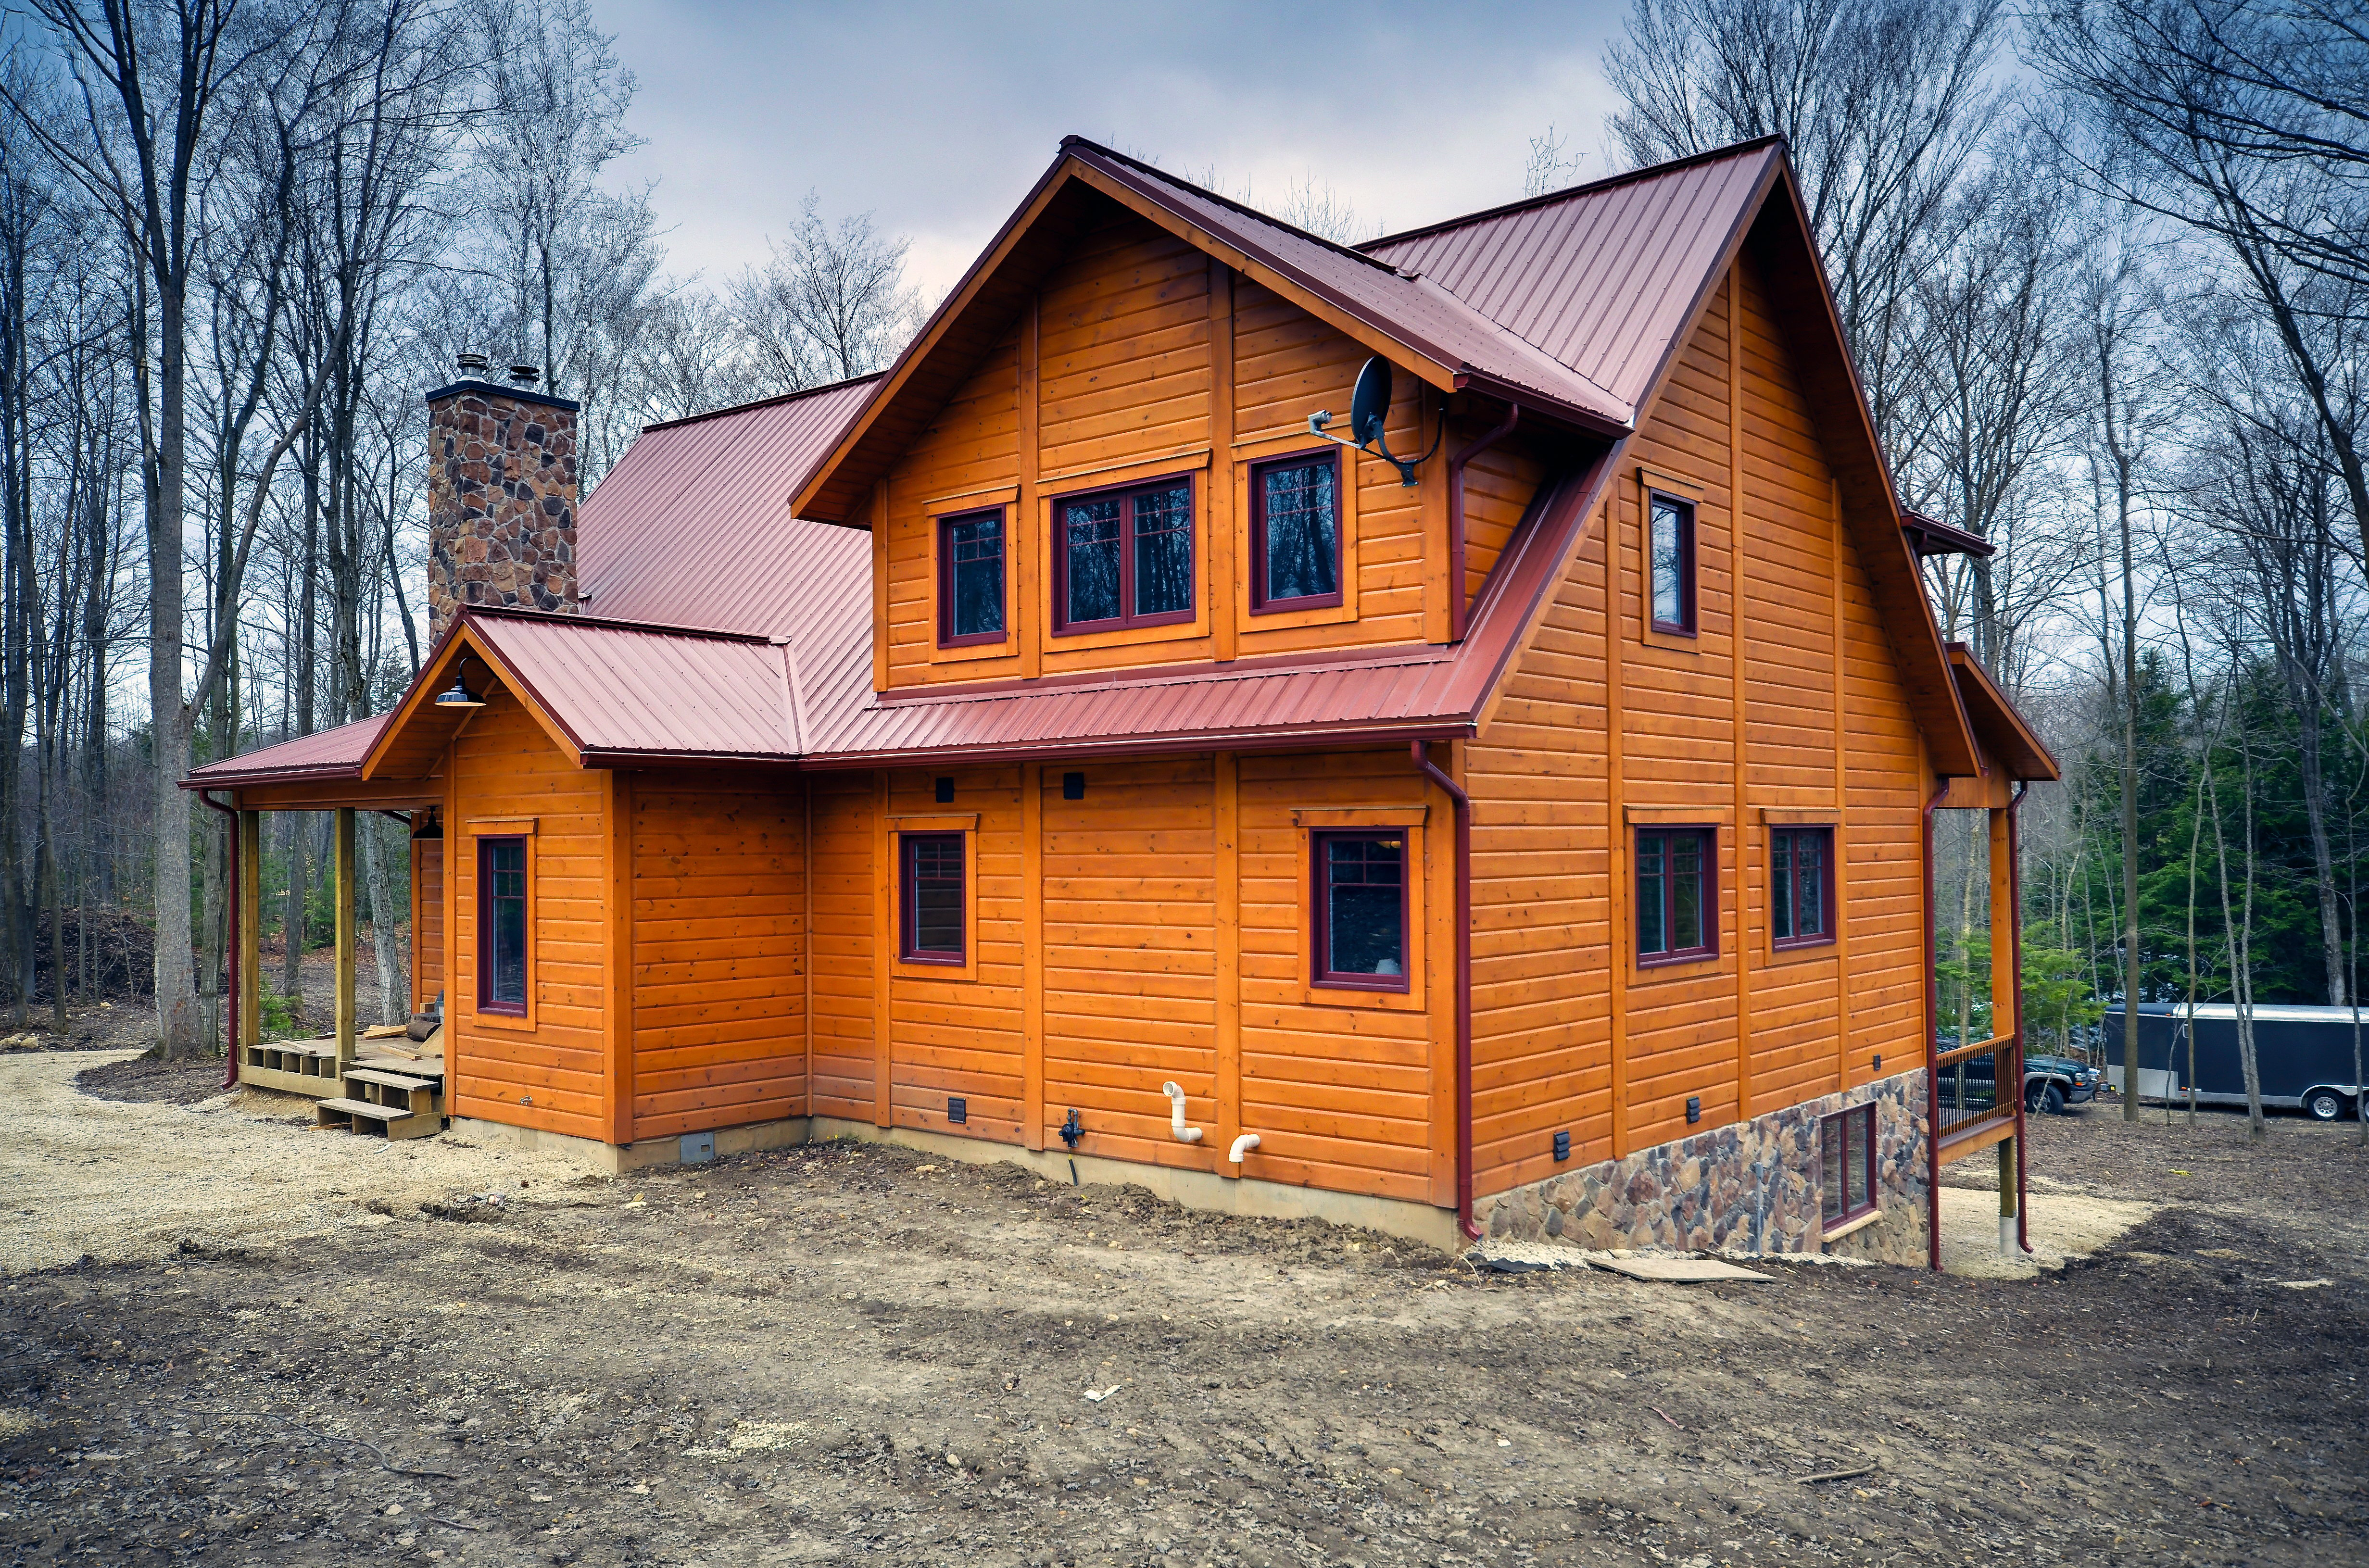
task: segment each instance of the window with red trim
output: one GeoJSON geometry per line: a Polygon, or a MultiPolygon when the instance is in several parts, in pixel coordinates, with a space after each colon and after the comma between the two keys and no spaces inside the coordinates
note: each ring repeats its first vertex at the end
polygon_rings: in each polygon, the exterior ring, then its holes
{"type": "Polygon", "coordinates": [[[1314,875],[1311,976],[1316,986],[1405,992],[1409,988],[1406,967],[1408,910],[1404,830],[1320,831],[1310,835],[1314,875]]]}
{"type": "Polygon", "coordinates": [[[1827,1228],[1848,1221],[1876,1209],[1875,1105],[1871,1103],[1824,1117],[1819,1127],[1822,1167],[1822,1219],[1827,1228]]]}
{"type": "Polygon", "coordinates": [[[1147,486],[1061,498],[1054,503],[1054,632],[1061,635],[1189,621],[1196,613],[1193,485],[1178,478],[1147,486]]]}
{"type": "Polygon", "coordinates": [[[1258,464],[1251,469],[1252,613],[1331,607],[1343,601],[1338,460],[1333,452],[1298,455],[1258,464]]]}
{"type": "Polygon", "coordinates": [[[939,560],[940,646],[956,647],[1002,642],[1006,634],[1004,514],[1000,508],[939,519],[939,560]]]}
{"type": "Polygon", "coordinates": [[[1696,631],[1695,507],[1690,503],[1659,493],[1649,494],[1648,565],[1652,625],[1656,632],[1692,636],[1696,631]]]}
{"type": "Polygon", "coordinates": [[[906,962],[961,965],[967,960],[965,836],[959,832],[901,835],[900,955],[906,962]]]}
{"type": "Polygon", "coordinates": [[[1834,941],[1835,924],[1831,827],[1816,826],[1770,829],[1769,919],[1772,946],[1781,948],[1825,944],[1834,941]]]}
{"type": "Polygon", "coordinates": [[[522,1016],[527,1013],[529,969],[528,846],[524,836],[479,838],[478,842],[478,1012],[522,1016]]]}
{"type": "Polygon", "coordinates": [[[1711,828],[1637,828],[1634,839],[1635,897],[1634,920],[1637,956],[1641,964],[1672,962],[1712,956],[1716,950],[1716,836],[1711,828]]]}

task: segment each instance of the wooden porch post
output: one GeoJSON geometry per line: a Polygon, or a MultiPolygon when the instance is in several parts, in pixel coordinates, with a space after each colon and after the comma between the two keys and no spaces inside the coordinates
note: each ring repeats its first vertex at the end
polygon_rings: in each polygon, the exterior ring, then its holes
{"type": "Polygon", "coordinates": [[[261,984],[260,944],[260,812],[244,809],[237,815],[237,835],[239,942],[231,960],[238,1003],[232,1027],[232,1048],[235,1056],[245,1047],[260,1042],[259,989],[261,984]]]}
{"type": "MultiPolygon", "coordinates": [[[[2012,1040],[1994,1056],[1995,1082],[2000,1094],[2013,1093],[2020,1113],[2023,1077],[2020,1029],[2020,990],[2017,963],[2015,869],[2008,808],[1994,807],[1987,811],[1990,900],[1992,1020],[1990,1033],[1994,1040],[2012,1040]]],[[[2019,1217],[2018,1146],[2022,1129],[2019,1114],[2018,1133],[1997,1145],[1999,1188],[1999,1234],[2001,1253],[2010,1255],[2017,1252],[2019,1217]]]]}
{"type": "Polygon", "coordinates": [[[335,924],[335,1041],[340,1076],[354,1059],[356,1032],[355,955],[355,809],[338,807],[335,812],[333,877],[335,924]]]}

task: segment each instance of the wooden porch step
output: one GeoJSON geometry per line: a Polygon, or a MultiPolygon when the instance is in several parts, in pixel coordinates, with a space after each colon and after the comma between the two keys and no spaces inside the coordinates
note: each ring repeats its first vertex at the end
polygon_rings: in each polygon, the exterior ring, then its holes
{"type": "Polygon", "coordinates": [[[406,1092],[435,1089],[439,1086],[436,1079],[409,1076],[402,1073],[364,1067],[349,1067],[344,1074],[346,1078],[406,1092]]]}
{"type": "Polygon", "coordinates": [[[393,1139],[431,1136],[442,1130],[443,1119],[441,1115],[343,1097],[322,1100],[316,1104],[316,1127],[380,1134],[393,1139]]]}

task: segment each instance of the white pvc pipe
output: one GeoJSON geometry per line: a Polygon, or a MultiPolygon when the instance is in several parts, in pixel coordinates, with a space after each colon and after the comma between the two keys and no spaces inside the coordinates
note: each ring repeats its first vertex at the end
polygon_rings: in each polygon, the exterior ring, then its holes
{"type": "Polygon", "coordinates": [[[1231,1147],[1229,1157],[1230,1162],[1241,1165],[1247,1151],[1256,1149],[1260,1144],[1260,1136],[1254,1133],[1244,1133],[1238,1137],[1231,1147]]]}
{"type": "Polygon", "coordinates": [[[1185,1121],[1186,1097],[1181,1087],[1173,1082],[1165,1082],[1162,1086],[1162,1093],[1170,1099],[1172,1105],[1172,1131],[1178,1141],[1190,1144],[1200,1141],[1203,1136],[1201,1129],[1187,1127],[1185,1121]]]}

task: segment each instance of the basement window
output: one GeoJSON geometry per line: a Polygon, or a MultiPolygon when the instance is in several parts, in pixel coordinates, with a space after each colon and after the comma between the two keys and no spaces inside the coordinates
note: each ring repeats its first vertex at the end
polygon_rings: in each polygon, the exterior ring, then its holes
{"type": "Polygon", "coordinates": [[[1063,498],[1056,503],[1054,565],[1055,634],[1063,635],[1171,624],[1191,620],[1196,612],[1193,485],[1187,480],[1167,480],[1150,486],[1063,498]]]}
{"type": "Polygon", "coordinates": [[[1656,632],[1690,636],[1696,634],[1695,509],[1692,504],[1661,493],[1650,493],[1648,554],[1652,628],[1656,632]]]}
{"type": "Polygon", "coordinates": [[[1639,828],[1634,839],[1636,891],[1634,922],[1638,963],[1645,965],[1687,961],[1716,955],[1713,918],[1716,904],[1714,830],[1705,827],[1666,828],[1639,828]]]}
{"type": "Polygon", "coordinates": [[[525,837],[488,837],[478,839],[479,960],[477,1007],[482,1012],[523,1017],[527,1011],[529,910],[528,905],[528,850],[525,837]]]}
{"type": "Polygon", "coordinates": [[[1829,944],[1835,940],[1834,880],[1832,862],[1832,828],[1820,826],[1779,828],[1770,830],[1769,918],[1772,947],[1782,948],[1829,944]]]}
{"type": "Polygon", "coordinates": [[[1327,452],[1294,456],[1255,466],[1252,471],[1252,613],[1332,607],[1342,603],[1342,555],[1337,456],[1327,452]]]}
{"type": "Polygon", "coordinates": [[[962,966],[967,958],[965,919],[965,845],[962,832],[901,835],[901,957],[905,962],[962,966]]]}
{"type": "Polygon", "coordinates": [[[1372,990],[1406,991],[1409,988],[1406,973],[1407,903],[1404,832],[1327,832],[1311,835],[1316,884],[1312,975],[1315,985],[1372,990]]]}
{"type": "Polygon", "coordinates": [[[1003,642],[1005,635],[1005,559],[1003,510],[1000,508],[939,519],[939,560],[940,647],[958,647],[1003,642]]]}
{"type": "Polygon", "coordinates": [[[1822,1220],[1825,1230],[1850,1221],[1876,1209],[1875,1139],[1875,1105],[1871,1103],[1821,1118],[1820,1149],[1822,1166],[1822,1220]]]}

